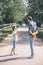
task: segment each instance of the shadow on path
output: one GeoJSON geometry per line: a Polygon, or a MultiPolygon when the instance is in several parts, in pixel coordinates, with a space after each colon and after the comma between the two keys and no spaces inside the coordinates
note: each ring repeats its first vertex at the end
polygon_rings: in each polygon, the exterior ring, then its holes
{"type": "Polygon", "coordinates": [[[11,58],[0,60],[0,62],[6,62],[16,60],[23,60],[32,59],[34,57],[29,56],[31,57],[21,57],[11,58]]]}

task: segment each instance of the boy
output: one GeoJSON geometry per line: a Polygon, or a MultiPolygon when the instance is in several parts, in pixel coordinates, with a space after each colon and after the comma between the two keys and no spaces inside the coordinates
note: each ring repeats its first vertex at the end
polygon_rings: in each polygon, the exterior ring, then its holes
{"type": "Polygon", "coordinates": [[[18,34],[16,26],[14,26],[12,27],[13,33],[12,31],[13,39],[13,48],[11,50],[11,55],[14,55],[15,53],[15,48],[17,40],[17,34],[18,34]]]}

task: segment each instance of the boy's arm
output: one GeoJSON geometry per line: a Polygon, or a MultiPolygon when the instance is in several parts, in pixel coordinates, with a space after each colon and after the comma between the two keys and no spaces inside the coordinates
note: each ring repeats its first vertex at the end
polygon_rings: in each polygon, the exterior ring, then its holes
{"type": "Polygon", "coordinates": [[[13,33],[13,36],[17,35],[18,33],[17,31],[14,35],[13,33]]]}

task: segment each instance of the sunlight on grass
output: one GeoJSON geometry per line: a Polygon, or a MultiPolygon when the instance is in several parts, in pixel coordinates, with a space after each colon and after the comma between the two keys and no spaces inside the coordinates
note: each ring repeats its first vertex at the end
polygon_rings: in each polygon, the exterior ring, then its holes
{"type": "Polygon", "coordinates": [[[10,34],[11,34],[12,30],[11,28],[4,29],[4,27],[0,33],[0,42],[6,37],[10,34]]]}

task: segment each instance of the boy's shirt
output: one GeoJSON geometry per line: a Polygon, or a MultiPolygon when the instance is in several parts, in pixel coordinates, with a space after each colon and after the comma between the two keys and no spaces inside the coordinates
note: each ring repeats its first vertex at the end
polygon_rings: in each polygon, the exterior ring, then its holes
{"type": "Polygon", "coordinates": [[[13,41],[17,41],[17,38],[16,31],[13,31],[12,34],[16,36],[13,36],[13,41]]]}

